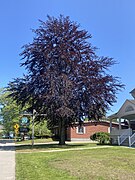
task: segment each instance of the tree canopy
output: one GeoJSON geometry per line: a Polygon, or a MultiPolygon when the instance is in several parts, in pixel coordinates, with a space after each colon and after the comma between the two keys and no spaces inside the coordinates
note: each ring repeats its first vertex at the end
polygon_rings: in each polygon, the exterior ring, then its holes
{"type": "Polygon", "coordinates": [[[84,116],[90,119],[99,120],[116,100],[116,94],[123,86],[117,77],[114,77],[108,73],[108,69],[116,63],[112,58],[101,56],[101,57],[96,54],[96,48],[90,43],[91,35],[85,30],[81,30],[79,25],[75,22],[72,22],[69,17],[65,17],[61,15],[57,18],[48,16],[48,18],[45,22],[41,21],[38,29],[34,30],[35,36],[32,43],[27,44],[23,46],[23,50],[21,54],[23,61],[22,65],[27,69],[27,74],[22,78],[18,78],[9,84],[9,90],[12,92],[11,95],[15,100],[23,106],[27,103],[39,112],[46,113],[48,121],[51,126],[58,125],[60,134],[60,144],[64,144],[65,142],[64,136],[66,127],[76,121],[82,122],[84,116]]]}

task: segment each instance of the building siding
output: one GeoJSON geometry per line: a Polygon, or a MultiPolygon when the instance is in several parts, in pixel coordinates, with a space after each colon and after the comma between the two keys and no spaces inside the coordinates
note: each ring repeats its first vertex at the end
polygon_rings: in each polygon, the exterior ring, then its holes
{"type": "MultiPolygon", "coordinates": [[[[89,122],[85,123],[81,126],[85,127],[85,131],[84,133],[80,133],[80,135],[77,131],[77,129],[79,125],[75,125],[72,129],[72,127],[68,127],[67,132],[67,140],[90,140],[90,136],[97,132],[110,132],[110,123],[108,122],[96,122],[98,123],[92,122],[89,122]]],[[[118,128],[118,125],[116,124],[112,124],[112,127],[118,128]]]]}

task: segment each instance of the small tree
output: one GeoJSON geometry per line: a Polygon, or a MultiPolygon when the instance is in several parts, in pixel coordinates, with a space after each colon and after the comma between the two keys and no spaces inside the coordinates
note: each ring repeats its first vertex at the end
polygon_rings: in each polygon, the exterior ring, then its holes
{"type": "Polygon", "coordinates": [[[102,117],[109,108],[116,100],[116,92],[122,88],[123,86],[116,77],[106,74],[109,67],[115,64],[115,62],[112,58],[106,57],[98,57],[95,52],[96,48],[91,45],[90,41],[91,35],[85,30],[81,30],[77,23],[70,21],[69,17],[63,17],[62,15],[58,18],[48,16],[48,20],[46,22],[40,21],[40,25],[38,29],[34,30],[35,36],[33,42],[24,46],[24,51],[21,53],[22,59],[26,60],[21,64],[28,70],[28,75],[25,75],[24,78],[16,79],[11,83],[9,84],[9,88],[12,92],[11,96],[23,105],[28,103],[39,112],[46,113],[49,125],[51,126],[58,125],[59,128],[60,138],[59,144],[65,144],[65,137],[66,127],[77,121],[81,122],[84,116],[93,119],[97,120],[102,117]]]}
{"type": "Polygon", "coordinates": [[[52,135],[51,131],[47,128],[47,122],[45,121],[41,122],[40,122],[35,125],[35,130],[34,130],[36,138],[37,137],[42,138],[46,137],[47,138],[52,136],[52,135]]]}

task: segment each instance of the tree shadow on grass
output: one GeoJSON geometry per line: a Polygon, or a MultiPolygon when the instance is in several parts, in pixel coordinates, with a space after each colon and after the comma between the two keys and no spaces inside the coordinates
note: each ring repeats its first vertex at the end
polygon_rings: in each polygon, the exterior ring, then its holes
{"type": "Polygon", "coordinates": [[[30,149],[43,150],[44,149],[45,150],[60,149],[77,148],[87,146],[84,144],[67,144],[63,145],[55,144],[51,143],[53,144],[40,144],[36,145],[36,144],[32,146],[33,145],[19,145],[15,146],[15,149],[18,150],[32,150],[30,149]]]}

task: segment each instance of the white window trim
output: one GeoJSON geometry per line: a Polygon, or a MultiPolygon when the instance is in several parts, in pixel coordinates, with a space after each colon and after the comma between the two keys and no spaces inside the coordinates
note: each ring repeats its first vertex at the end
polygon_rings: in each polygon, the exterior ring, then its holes
{"type": "Polygon", "coordinates": [[[86,127],[83,126],[83,133],[81,133],[77,130],[79,130],[78,126],[76,129],[76,133],[79,134],[85,134],[86,132],[86,127]]]}

